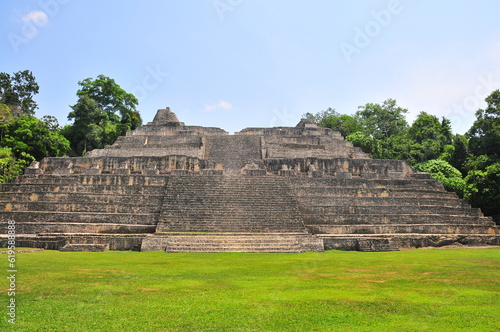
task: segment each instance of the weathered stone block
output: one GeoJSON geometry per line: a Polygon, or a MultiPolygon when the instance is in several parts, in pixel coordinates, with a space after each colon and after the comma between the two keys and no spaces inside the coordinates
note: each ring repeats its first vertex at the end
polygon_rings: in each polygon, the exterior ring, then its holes
{"type": "Polygon", "coordinates": [[[368,179],[373,179],[378,178],[378,174],[375,172],[364,172],[360,174],[361,176],[361,178],[368,179]]]}
{"type": "Polygon", "coordinates": [[[316,178],[320,178],[324,176],[324,172],[322,171],[309,171],[308,174],[309,177],[316,178]]]}
{"type": "Polygon", "coordinates": [[[279,176],[285,176],[289,177],[293,176],[297,176],[297,172],[296,171],[292,169],[287,169],[289,170],[279,170],[278,173],[279,176]]]}
{"type": "Polygon", "coordinates": [[[174,176],[186,176],[193,175],[193,172],[189,171],[191,170],[181,169],[173,169],[170,174],[174,176]]]}
{"type": "Polygon", "coordinates": [[[334,173],[336,178],[341,179],[350,179],[352,178],[352,174],[349,172],[348,172],[339,171],[334,173]]]}
{"type": "Polygon", "coordinates": [[[249,176],[266,176],[267,172],[265,169],[247,169],[242,171],[245,172],[242,174],[249,176]]]}
{"type": "Polygon", "coordinates": [[[106,244],[78,244],[70,243],[59,249],[61,251],[73,251],[73,252],[77,251],[98,252],[102,252],[108,250],[109,246],[106,244]]]}
{"type": "Polygon", "coordinates": [[[120,169],[121,168],[114,170],[113,174],[122,175],[129,175],[131,174],[131,170],[128,168],[122,168],[120,169]]]}
{"type": "Polygon", "coordinates": [[[156,169],[144,169],[142,170],[142,174],[148,176],[155,176],[160,174],[160,171],[159,170],[155,168],[156,169]]]}
{"type": "Polygon", "coordinates": [[[413,174],[412,173],[412,177],[416,179],[431,179],[431,177],[429,173],[421,172],[417,172],[413,174]]]}
{"type": "Polygon", "coordinates": [[[210,169],[204,169],[201,171],[202,175],[213,176],[220,176],[224,175],[224,170],[210,169]]]}

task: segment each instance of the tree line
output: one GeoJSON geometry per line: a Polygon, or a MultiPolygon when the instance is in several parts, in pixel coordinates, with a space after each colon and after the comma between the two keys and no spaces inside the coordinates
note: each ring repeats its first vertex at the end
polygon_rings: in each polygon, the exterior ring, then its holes
{"type": "Polygon", "coordinates": [[[88,78],[78,82],[80,88],[75,92],[79,100],[72,106],[67,118],[73,123],[61,127],[54,116],[44,116],[40,119],[35,116],[35,111],[39,107],[33,97],[39,92],[39,86],[31,71],[25,70],[10,74],[0,72],[0,183],[11,181],[16,176],[23,173],[24,169],[35,160],[40,160],[45,157],[80,156],[95,148],[102,148],[115,142],[119,136],[125,135],[126,131],[135,129],[143,123],[140,114],[137,110],[138,100],[134,95],[126,92],[111,78],[101,75],[94,79],[88,78]]]}
{"type": "MultiPolygon", "coordinates": [[[[476,120],[465,135],[453,135],[450,120],[421,112],[410,126],[406,119],[407,109],[398,106],[395,99],[388,99],[381,104],[371,103],[361,106],[354,115],[342,114],[331,108],[314,114],[309,112],[304,115],[321,126],[340,131],[345,138],[377,159],[403,159],[419,171],[429,172],[431,176],[441,181],[446,188],[469,200],[473,206],[482,208],[484,213],[491,216],[500,224],[500,135],[500,90],[495,90],[486,99],[487,107],[476,111],[476,120]]],[[[137,98],[123,89],[112,78],[102,75],[78,81],[77,102],[70,107],[68,118],[72,123],[61,127],[55,117],[49,115],[39,119],[33,115],[38,107],[34,97],[40,90],[32,71],[24,70],[12,74],[0,73],[0,183],[10,181],[35,160],[39,161],[45,157],[80,156],[91,150],[113,144],[118,137],[142,124],[137,98]]]]}
{"type": "Polygon", "coordinates": [[[369,103],[358,108],[354,115],[342,114],[332,108],[316,113],[305,113],[304,117],[311,119],[321,126],[331,128],[340,132],[346,139],[370,154],[376,159],[396,159],[405,160],[416,170],[430,173],[432,177],[441,181],[447,190],[456,192],[459,197],[467,199],[475,207],[480,207],[485,214],[491,216],[500,224],[500,162],[500,90],[495,90],[485,100],[487,104],[486,108],[477,110],[476,119],[470,129],[463,135],[453,134],[450,120],[444,117],[440,118],[422,111],[410,125],[406,119],[407,109],[398,106],[395,99],[388,99],[381,104],[369,103]]]}

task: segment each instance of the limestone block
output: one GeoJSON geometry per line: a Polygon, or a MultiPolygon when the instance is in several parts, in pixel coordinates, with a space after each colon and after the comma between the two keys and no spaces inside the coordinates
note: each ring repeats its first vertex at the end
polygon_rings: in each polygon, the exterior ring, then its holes
{"type": "Polygon", "coordinates": [[[115,174],[122,175],[130,175],[131,172],[130,169],[126,168],[118,168],[120,169],[116,169],[111,173],[115,174]]]}
{"type": "Polygon", "coordinates": [[[402,179],[406,177],[406,175],[402,172],[388,172],[387,175],[390,179],[402,179]]]}
{"type": "Polygon", "coordinates": [[[297,172],[295,170],[291,169],[283,169],[278,171],[278,175],[283,176],[291,177],[292,176],[297,176],[297,172]]]}
{"type": "Polygon", "coordinates": [[[201,171],[202,175],[213,176],[220,176],[224,174],[224,170],[210,169],[202,169],[201,171]]]}
{"type": "Polygon", "coordinates": [[[72,252],[79,251],[98,252],[102,252],[108,250],[109,246],[110,245],[104,244],[80,244],[68,243],[63,247],[58,250],[63,251],[74,251],[72,252]]]}
{"type": "Polygon", "coordinates": [[[431,177],[429,173],[423,172],[417,172],[414,174],[412,174],[412,177],[416,179],[431,179],[431,177]]]}
{"type": "Polygon", "coordinates": [[[370,179],[374,179],[378,178],[378,173],[374,172],[362,172],[361,174],[361,178],[370,179]]]}
{"type": "Polygon", "coordinates": [[[82,173],[88,175],[97,175],[101,174],[101,170],[98,165],[94,165],[90,168],[82,170],[82,173]]]}
{"type": "Polygon", "coordinates": [[[320,178],[324,176],[324,172],[322,171],[309,171],[308,174],[309,177],[316,178],[320,178]]]}
{"type": "Polygon", "coordinates": [[[186,176],[191,175],[194,173],[188,170],[182,169],[173,169],[170,174],[176,176],[186,176]]]}
{"type": "Polygon", "coordinates": [[[26,169],[25,172],[26,175],[32,175],[43,174],[44,172],[43,170],[39,168],[34,168],[30,167],[26,169]]]}
{"type": "Polygon", "coordinates": [[[352,174],[349,172],[339,171],[334,173],[335,177],[339,179],[350,179],[352,178],[352,174]]]}
{"type": "Polygon", "coordinates": [[[152,176],[159,175],[159,170],[155,168],[146,168],[142,170],[142,175],[148,176],[152,176]]]}
{"type": "Polygon", "coordinates": [[[243,169],[243,174],[249,176],[265,176],[267,173],[268,172],[264,169],[245,169],[244,171],[243,169]]]}

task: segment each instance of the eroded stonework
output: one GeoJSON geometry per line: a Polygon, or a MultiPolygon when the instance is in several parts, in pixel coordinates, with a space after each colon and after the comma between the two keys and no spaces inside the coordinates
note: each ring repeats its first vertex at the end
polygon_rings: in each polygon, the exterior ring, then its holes
{"type": "Polygon", "coordinates": [[[185,126],[170,109],[159,109],[153,121],[121,137],[111,146],[89,152],[84,158],[48,158],[34,163],[12,183],[1,185],[1,207],[2,233],[6,234],[8,220],[16,220],[18,246],[38,247],[67,250],[165,250],[169,252],[198,251],[241,251],[288,252],[321,251],[328,249],[375,251],[454,244],[471,245],[500,245],[499,230],[492,220],[446,190],[426,173],[416,173],[406,162],[395,160],[375,160],[330,129],[317,127],[313,122],[304,119],[295,127],[247,128],[231,136],[223,129],[197,126],[185,126]]]}

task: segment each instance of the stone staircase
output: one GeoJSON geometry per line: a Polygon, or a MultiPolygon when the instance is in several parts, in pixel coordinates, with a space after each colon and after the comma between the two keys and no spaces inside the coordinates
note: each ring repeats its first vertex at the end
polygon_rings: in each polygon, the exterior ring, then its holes
{"type": "Polygon", "coordinates": [[[154,251],[163,250],[170,253],[181,252],[280,252],[299,252],[312,251],[319,252],[323,251],[323,242],[319,239],[308,234],[278,233],[264,233],[260,234],[254,233],[232,233],[196,234],[172,234],[146,237],[142,243],[141,251],[154,251]]]}
{"type": "Polygon", "coordinates": [[[287,179],[278,177],[210,176],[171,176],[168,183],[163,207],[160,215],[156,236],[144,238],[142,250],[165,250],[169,252],[213,252],[217,251],[258,252],[288,252],[323,251],[322,242],[308,233],[301,219],[296,201],[287,179]]]}
{"type": "Polygon", "coordinates": [[[242,136],[213,136],[207,137],[206,148],[206,154],[205,159],[223,164],[226,174],[235,175],[239,175],[241,169],[245,164],[254,160],[261,159],[261,137],[240,135],[242,136]]]}
{"type": "Polygon", "coordinates": [[[298,210],[296,201],[287,179],[279,177],[209,176],[171,176],[167,186],[164,203],[158,224],[157,232],[235,232],[264,233],[268,232],[289,233],[307,233],[298,210]]]}
{"type": "Polygon", "coordinates": [[[16,230],[18,234],[63,233],[80,233],[91,234],[95,233],[122,234],[132,234],[151,233],[155,231],[158,217],[165,189],[166,177],[159,176],[154,178],[138,175],[82,175],[58,176],[45,174],[37,176],[23,176],[18,178],[17,182],[0,186],[0,216],[1,220],[12,219],[16,221],[16,230]]]}
{"type": "Polygon", "coordinates": [[[499,231],[490,217],[484,217],[479,209],[471,208],[467,202],[458,198],[454,193],[447,192],[438,181],[430,179],[365,179],[359,178],[343,179],[329,178],[291,178],[291,183],[295,190],[300,211],[306,226],[311,233],[342,238],[346,235],[354,236],[359,235],[358,242],[359,250],[369,250],[370,247],[382,251],[391,249],[387,238],[397,235],[411,235],[415,237],[439,236],[476,237],[487,234],[494,235],[499,231]],[[385,242],[389,247],[385,247],[385,242]]]}

